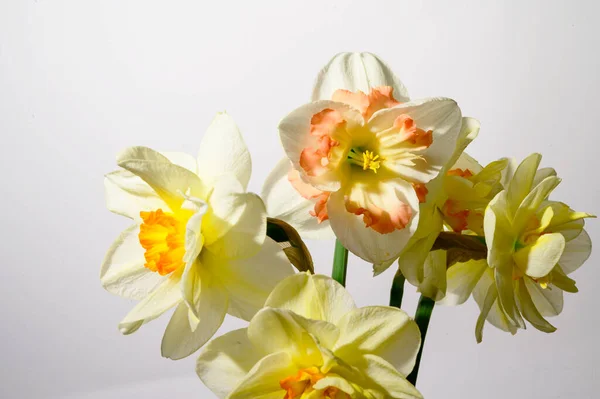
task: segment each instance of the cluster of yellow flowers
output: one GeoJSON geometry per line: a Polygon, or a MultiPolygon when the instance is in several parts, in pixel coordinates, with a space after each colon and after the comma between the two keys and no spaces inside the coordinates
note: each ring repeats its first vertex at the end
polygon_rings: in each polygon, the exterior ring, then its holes
{"type": "MultiPolygon", "coordinates": [[[[133,333],[144,324],[174,309],[162,341],[162,356],[178,360],[200,350],[196,369],[201,380],[220,398],[308,399],[327,398],[422,398],[409,377],[422,344],[419,326],[399,308],[384,306],[357,308],[343,285],[331,278],[306,272],[293,273],[300,262],[285,249],[291,244],[269,233],[269,226],[281,222],[298,237],[326,239],[336,237],[340,245],[373,265],[375,276],[398,261],[398,273],[432,301],[460,305],[472,295],[482,311],[476,323],[476,340],[481,341],[485,321],[512,334],[525,327],[525,320],[544,333],[556,330],[545,318],[562,312],[564,292],[578,292],[570,276],[590,255],[591,241],[583,226],[587,215],[548,197],[560,181],[552,168],[539,168],[541,156],[534,153],[519,164],[505,157],[484,167],[463,151],[479,132],[479,121],[463,116],[455,101],[445,98],[410,100],[406,88],[383,61],[369,53],[345,53],[335,56],[318,75],[311,101],[291,112],[278,126],[286,156],[267,178],[261,196],[246,191],[252,168],[250,154],[236,125],[228,114],[218,114],[205,134],[197,157],[136,147],[126,149],[116,157],[120,169],[105,176],[107,209],[133,221],[111,246],[101,268],[101,283],[108,292],[139,301],[118,325],[123,334],[133,333]],[[250,322],[248,327],[212,339],[227,314],[250,322]]],[[[305,270],[311,270],[310,254],[305,257],[305,270]]]]}

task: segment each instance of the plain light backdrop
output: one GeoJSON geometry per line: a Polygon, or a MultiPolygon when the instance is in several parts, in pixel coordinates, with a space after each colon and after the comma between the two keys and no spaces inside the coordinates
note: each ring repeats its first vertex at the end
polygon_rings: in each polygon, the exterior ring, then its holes
{"type": "MultiPolygon", "coordinates": [[[[534,151],[544,154],[542,165],[555,167],[564,180],[553,196],[582,211],[600,214],[598,130],[600,123],[600,30],[598,1],[257,1],[169,1],[1,0],[0,5],[0,144],[1,187],[0,344],[0,398],[146,398],[213,398],[194,374],[195,356],[176,362],[160,358],[160,342],[167,318],[150,323],[131,336],[121,337],[116,325],[133,304],[104,292],[99,283],[99,265],[110,243],[127,224],[127,219],[108,213],[103,202],[103,174],[115,169],[115,153],[129,145],[145,145],[156,149],[195,152],[215,112],[227,110],[239,124],[254,160],[250,189],[259,192],[264,178],[283,154],[275,127],[285,114],[308,100],[316,73],[338,51],[371,51],[381,56],[404,82],[413,98],[443,95],[457,100],[464,114],[481,120],[481,134],[468,151],[484,164],[502,156],[523,157],[534,151]]],[[[550,336],[530,328],[514,337],[486,325],[483,344],[475,343],[474,328],[478,310],[473,301],[457,308],[435,308],[417,385],[427,399],[446,398],[596,398],[600,387],[599,363],[598,255],[594,253],[586,265],[574,275],[581,293],[566,296],[564,313],[553,321],[559,330],[550,336]]],[[[386,303],[393,270],[372,279],[370,266],[351,256],[348,287],[360,306],[386,303]]],[[[333,242],[309,242],[319,272],[330,273],[333,242]]],[[[413,314],[418,295],[408,286],[404,309],[413,314]]],[[[599,221],[590,220],[587,228],[593,240],[600,237],[599,221]]],[[[228,318],[221,331],[244,325],[228,318]]]]}

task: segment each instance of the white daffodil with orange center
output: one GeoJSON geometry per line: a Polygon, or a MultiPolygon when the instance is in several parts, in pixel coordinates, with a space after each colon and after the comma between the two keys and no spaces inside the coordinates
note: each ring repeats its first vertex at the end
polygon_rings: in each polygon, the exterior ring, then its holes
{"type": "Polygon", "coordinates": [[[112,211],[130,218],[135,223],[123,232],[110,248],[103,262],[101,273],[102,284],[109,292],[140,301],[118,326],[124,334],[129,334],[172,308],[176,308],[165,333],[162,344],[163,356],[176,359],[188,356],[212,337],[221,324],[226,313],[248,320],[261,308],[273,287],[282,279],[292,273],[290,264],[278,245],[266,236],[266,212],[262,200],[254,194],[245,192],[251,171],[250,157],[239,131],[229,116],[220,113],[215,119],[204,136],[197,159],[182,153],[160,153],[144,147],[129,148],[118,155],[118,164],[123,169],[107,174],[105,181],[107,207],[112,211]]]}
{"type": "Polygon", "coordinates": [[[591,241],[584,228],[584,218],[593,217],[586,213],[573,211],[565,203],[549,200],[549,196],[560,182],[552,168],[537,169],[542,157],[538,154],[532,154],[521,163],[512,175],[512,167],[507,168],[504,178],[504,188],[490,202],[485,211],[484,222],[485,241],[488,247],[487,259],[460,262],[450,267],[447,272],[448,284],[445,302],[453,304],[463,303],[472,293],[482,311],[476,325],[476,339],[481,342],[483,326],[486,320],[498,328],[515,334],[520,328],[525,328],[524,318],[536,329],[546,332],[552,332],[556,330],[545,318],[558,315],[563,310],[563,292],[574,293],[578,291],[574,281],[568,276],[582,265],[591,253],[591,241]]]}
{"type": "Polygon", "coordinates": [[[421,394],[404,378],[413,368],[420,343],[420,335],[417,325],[402,311],[396,308],[377,306],[356,308],[352,299],[343,287],[329,277],[302,273],[284,279],[271,293],[264,308],[251,321],[248,328],[233,331],[215,339],[201,349],[197,364],[197,373],[206,386],[219,398],[243,399],[351,399],[422,398],[421,394]]]}
{"type": "MultiPolygon", "coordinates": [[[[298,175],[296,187],[307,199],[324,193],[314,215],[328,219],[336,236],[351,251],[369,262],[380,263],[396,258],[418,225],[419,193],[424,200],[423,185],[435,177],[452,156],[461,125],[461,112],[455,102],[449,99],[438,98],[406,102],[396,99],[393,86],[370,87],[367,92],[336,89],[329,100],[314,101],[295,110],[281,121],[279,128],[284,149],[298,175]]],[[[402,92],[400,100],[406,100],[402,92]]]]}

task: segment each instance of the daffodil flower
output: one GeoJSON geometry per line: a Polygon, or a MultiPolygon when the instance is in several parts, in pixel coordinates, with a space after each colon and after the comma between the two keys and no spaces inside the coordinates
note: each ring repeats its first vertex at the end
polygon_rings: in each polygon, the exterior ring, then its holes
{"type": "Polygon", "coordinates": [[[206,386],[220,398],[237,399],[259,399],[276,398],[293,399],[344,398],[367,399],[402,398],[422,398],[421,394],[404,378],[412,370],[420,343],[420,335],[417,325],[402,311],[396,308],[376,306],[357,308],[345,289],[329,277],[299,273],[284,280],[273,290],[266,303],[266,307],[256,314],[247,328],[233,331],[215,339],[201,349],[197,364],[197,373],[206,386]]]}
{"type": "Polygon", "coordinates": [[[470,261],[453,265],[448,271],[448,299],[456,303],[463,303],[472,293],[481,310],[476,326],[476,337],[479,342],[482,338],[482,329],[486,320],[501,329],[515,334],[518,329],[525,329],[525,319],[536,329],[546,332],[553,332],[556,328],[549,323],[545,317],[558,315],[563,309],[563,292],[574,293],[578,291],[574,281],[568,276],[586,261],[591,251],[591,241],[584,227],[584,218],[594,217],[590,214],[574,211],[564,203],[548,200],[549,195],[561,181],[552,168],[538,169],[541,158],[540,154],[532,154],[521,163],[513,174],[509,172],[505,189],[496,195],[485,210],[484,225],[485,238],[488,248],[487,259],[470,261]]]}
{"type": "Polygon", "coordinates": [[[257,195],[245,192],[251,172],[250,156],[239,132],[231,118],[225,114],[218,114],[204,136],[197,159],[182,153],[160,153],[145,147],[130,147],[118,155],[117,162],[122,169],[108,174],[105,179],[107,209],[133,220],[133,225],[125,230],[110,247],[101,268],[101,283],[109,292],[139,301],[118,325],[123,334],[133,333],[144,324],[175,308],[163,338],[162,356],[177,359],[190,355],[211,338],[222,323],[226,313],[249,321],[261,307],[272,289],[280,280],[292,273],[290,264],[278,245],[266,236],[266,214],[264,204],[257,195]]]}
{"type": "Polygon", "coordinates": [[[299,177],[301,194],[307,198],[319,193],[321,201],[313,214],[321,218],[327,217],[335,234],[345,247],[367,261],[379,264],[397,257],[417,227],[419,215],[419,194],[423,195],[422,185],[435,178],[452,156],[461,126],[461,111],[453,100],[441,98],[409,101],[404,87],[380,60],[369,54],[339,54],[328,64],[319,76],[314,91],[313,102],[300,107],[284,118],[279,125],[280,135],[284,149],[299,177]],[[368,79],[373,74],[377,79],[368,79]]]}

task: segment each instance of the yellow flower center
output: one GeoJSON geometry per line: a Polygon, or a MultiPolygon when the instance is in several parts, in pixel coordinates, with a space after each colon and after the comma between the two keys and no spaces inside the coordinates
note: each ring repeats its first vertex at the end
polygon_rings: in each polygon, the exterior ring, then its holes
{"type": "Polygon", "coordinates": [[[180,267],[184,265],[183,258],[185,251],[185,234],[187,221],[191,215],[191,212],[182,210],[175,214],[165,213],[160,208],[155,211],[145,212],[139,212],[143,222],[140,227],[140,231],[138,236],[140,244],[145,250],[145,255],[146,262],[144,266],[150,270],[157,272],[161,275],[166,275],[176,270],[180,267]]]}
{"type": "MultiPolygon", "coordinates": [[[[286,390],[286,394],[283,399],[303,399],[308,394],[315,391],[313,387],[318,381],[326,377],[317,367],[310,367],[299,371],[296,375],[288,377],[280,381],[280,385],[282,389],[286,390]]],[[[320,398],[338,399],[345,398],[350,399],[349,395],[341,391],[335,387],[328,387],[322,391],[320,398]]]]}
{"type": "Polygon", "coordinates": [[[360,149],[352,148],[348,154],[348,161],[353,164],[360,166],[365,170],[370,170],[376,173],[381,166],[381,162],[385,160],[378,155],[375,155],[373,151],[366,150],[362,151],[360,149]]]}

